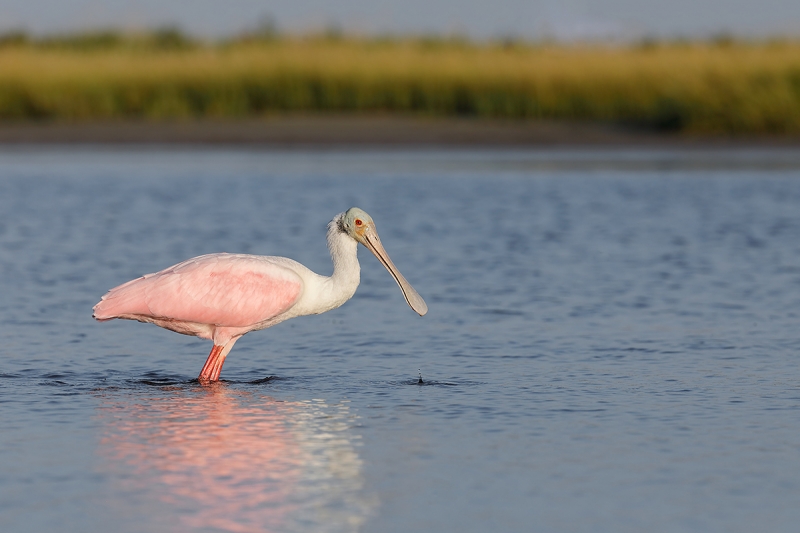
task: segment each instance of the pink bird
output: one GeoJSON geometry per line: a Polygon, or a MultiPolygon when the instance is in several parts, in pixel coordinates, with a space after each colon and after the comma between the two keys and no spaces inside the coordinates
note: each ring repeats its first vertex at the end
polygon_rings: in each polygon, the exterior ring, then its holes
{"type": "Polygon", "coordinates": [[[427,313],[427,304],[396,268],[382,245],[371,216],[355,207],[336,216],[328,225],[327,242],[334,266],[333,276],[320,276],[294,260],[282,257],[219,253],[200,256],[183,262],[156,273],[149,274],[111,289],[94,308],[94,318],[102,322],[116,318],[148,322],[179,333],[212,340],[214,345],[198,378],[202,382],[217,381],[226,357],[238,339],[248,332],[267,328],[294,317],[322,313],[338,307],[354,295],[360,280],[360,267],[357,257],[357,243],[365,245],[387,269],[398,284],[409,306],[421,316],[427,313]]]}

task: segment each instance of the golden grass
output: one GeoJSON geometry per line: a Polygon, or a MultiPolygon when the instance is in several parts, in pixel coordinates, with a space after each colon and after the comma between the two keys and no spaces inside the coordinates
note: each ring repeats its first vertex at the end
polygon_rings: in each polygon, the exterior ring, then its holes
{"type": "Polygon", "coordinates": [[[392,112],[491,117],[562,119],[617,122],[651,128],[707,133],[800,134],[800,43],[701,43],[628,46],[471,44],[434,41],[283,38],[275,41],[186,47],[170,50],[120,46],[92,49],[20,45],[0,47],[0,119],[86,119],[136,117],[154,118],[251,116],[283,111],[392,112]]]}

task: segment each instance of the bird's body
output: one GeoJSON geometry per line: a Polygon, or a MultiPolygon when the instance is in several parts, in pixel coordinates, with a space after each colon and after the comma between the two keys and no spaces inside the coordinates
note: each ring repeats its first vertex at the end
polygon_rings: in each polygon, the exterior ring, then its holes
{"type": "Polygon", "coordinates": [[[196,257],[156,273],[146,275],[110,290],[94,308],[94,317],[102,321],[118,318],[148,322],[176,332],[212,340],[214,346],[199,377],[200,381],[216,381],[226,357],[238,338],[251,331],[265,329],[293,317],[320,313],[339,307],[353,296],[360,281],[360,267],[357,257],[357,246],[360,241],[373,252],[395,278],[410,306],[422,316],[428,311],[422,299],[395,268],[382,246],[370,216],[356,207],[335,217],[328,228],[328,245],[334,265],[333,275],[329,277],[319,275],[294,260],[282,257],[219,253],[196,257]]]}

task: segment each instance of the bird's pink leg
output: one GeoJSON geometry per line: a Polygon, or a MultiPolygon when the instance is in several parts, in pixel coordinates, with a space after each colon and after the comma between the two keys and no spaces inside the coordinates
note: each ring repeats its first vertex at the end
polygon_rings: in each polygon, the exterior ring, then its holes
{"type": "Polygon", "coordinates": [[[218,381],[223,365],[228,354],[238,338],[232,338],[224,346],[215,344],[210,353],[198,378],[199,382],[213,382],[218,381]]]}
{"type": "Polygon", "coordinates": [[[223,346],[217,345],[215,343],[197,379],[201,382],[217,381],[223,364],[224,364],[224,358],[220,357],[223,350],[223,346]]]}

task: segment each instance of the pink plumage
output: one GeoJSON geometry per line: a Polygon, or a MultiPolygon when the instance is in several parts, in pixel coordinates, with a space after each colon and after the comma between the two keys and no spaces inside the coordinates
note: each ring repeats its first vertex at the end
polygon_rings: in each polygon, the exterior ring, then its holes
{"type": "Polygon", "coordinates": [[[289,309],[296,301],[302,289],[302,281],[295,272],[270,262],[269,258],[232,254],[210,254],[191,259],[156,273],[150,274],[111,289],[94,309],[94,316],[99,320],[107,320],[126,315],[157,318],[227,327],[247,327],[270,319],[289,309]]]}

